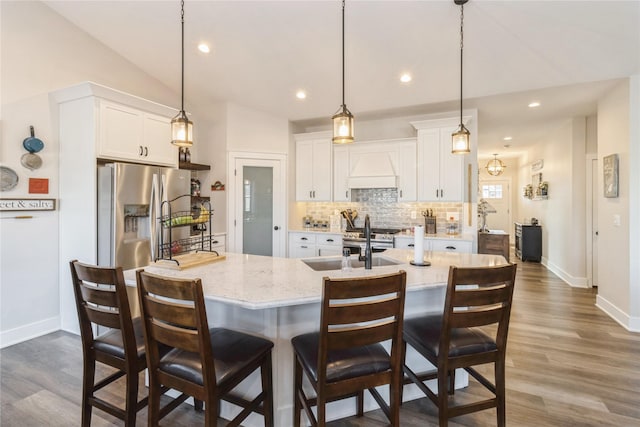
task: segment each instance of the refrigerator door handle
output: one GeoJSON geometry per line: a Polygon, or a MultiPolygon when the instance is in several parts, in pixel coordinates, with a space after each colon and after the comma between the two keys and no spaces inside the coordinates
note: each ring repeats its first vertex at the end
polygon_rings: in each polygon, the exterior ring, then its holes
{"type": "Polygon", "coordinates": [[[155,262],[158,257],[156,255],[156,250],[158,247],[158,232],[159,224],[157,219],[160,215],[159,193],[158,182],[158,174],[153,174],[152,180],[150,200],[149,228],[150,232],[151,260],[155,262]]]}

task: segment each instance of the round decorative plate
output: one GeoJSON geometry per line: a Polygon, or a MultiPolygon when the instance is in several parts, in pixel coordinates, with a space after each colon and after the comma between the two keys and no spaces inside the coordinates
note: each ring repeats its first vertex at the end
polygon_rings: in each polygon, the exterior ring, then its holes
{"type": "Polygon", "coordinates": [[[0,166],[0,191],[7,191],[13,189],[17,185],[18,181],[18,176],[16,172],[12,169],[4,166],[0,166]]]}
{"type": "Polygon", "coordinates": [[[23,147],[28,151],[31,153],[36,153],[42,150],[44,146],[44,142],[39,139],[34,137],[28,137],[30,138],[26,138],[23,142],[23,147]]]}
{"type": "Polygon", "coordinates": [[[42,165],[42,160],[40,156],[34,153],[24,153],[21,158],[21,165],[30,170],[34,170],[40,168],[42,165]]]}

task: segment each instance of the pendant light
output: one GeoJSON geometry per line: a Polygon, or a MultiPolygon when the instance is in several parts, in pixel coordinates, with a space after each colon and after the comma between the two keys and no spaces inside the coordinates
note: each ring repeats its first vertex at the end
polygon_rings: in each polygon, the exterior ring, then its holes
{"type": "Polygon", "coordinates": [[[172,144],[181,147],[191,147],[193,144],[193,123],[188,118],[184,110],[184,0],[181,0],[181,35],[182,39],[181,52],[181,108],[178,114],[171,120],[172,144]]]}
{"type": "Polygon", "coordinates": [[[334,144],[343,144],[352,143],[354,140],[354,118],[350,111],[347,108],[345,102],[345,29],[345,0],[343,0],[342,3],[342,104],[336,114],[332,117],[333,125],[333,136],[332,140],[334,144]]]}
{"type": "Polygon", "coordinates": [[[492,154],[494,155],[494,159],[493,160],[489,160],[485,167],[487,171],[488,174],[493,176],[497,176],[501,175],[504,171],[506,167],[506,166],[501,160],[497,159],[497,154],[492,154]]]}
{"type": "Polygon", "coordinates": [[[460,5],[461,14],[460,15],[460,123],[458,129],[452,135],[452,154],[465,154],[470,152],[470,131],[464,126],[462,113],[463,111],[463,90],[462,92],[463,84],[463,36],[464,4],[469,0],[454,0],[455,5],[460,5]]]}

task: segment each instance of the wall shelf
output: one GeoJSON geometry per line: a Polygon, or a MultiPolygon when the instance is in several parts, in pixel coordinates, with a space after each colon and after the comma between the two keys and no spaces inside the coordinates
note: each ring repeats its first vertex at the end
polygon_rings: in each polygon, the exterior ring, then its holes
{"type": "Polygon", "coordinates": [[[196,171],[210,170],[211,169],[210,165],[201,164],[188,162],[179,162],[179,169],[191,170],[196,171]]]}

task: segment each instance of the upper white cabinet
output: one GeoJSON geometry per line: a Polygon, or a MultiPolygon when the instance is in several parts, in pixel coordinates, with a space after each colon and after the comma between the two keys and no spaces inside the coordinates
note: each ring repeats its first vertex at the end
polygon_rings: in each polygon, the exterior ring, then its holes
{"type": "Polygon", "coordinates": [[[101,158],[171,166],[175,166],[178,149],[170,143],[171,134],[170,125],[170,118],[157,115],[116,103],[99,99],[99,118],[98,125],[99,129],[97,155],[101,158]]]}
{"type": "Polygon", "coordinates": [[[408,141],[397,143],[398,153],[398,201],[406,202],[415,201],[417,200],[417,181],[416,142],[415,140],[411,141],[408,141]]]}
{"type": "Polygon", "coordinates": [[[332,183],[332,146],[330,134],[326,132],[319,133],[311,133],[295,135],[296,141],[296,201],[331,201],[332,183]]]}
{"type": "Polygon", "coordinates": [[[338,146],[335,146],[333,150],[333,201],[350,201],[350,189],[348,185],[349,171],[349,151],[348,146],[342,145],[338,146]]]}
{"type": "Polygon", "coordinates": [[[443,202],[462,202],[463,198],[464,166],[463,168],[464,155],[451,154],[451,135],[458,126],[452,124],[452,119],[417,122],[411,123],[418,130],[417,155],[417,175],[418,179],[417,196],[418,201],[443,202]]]}

